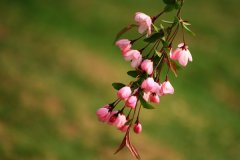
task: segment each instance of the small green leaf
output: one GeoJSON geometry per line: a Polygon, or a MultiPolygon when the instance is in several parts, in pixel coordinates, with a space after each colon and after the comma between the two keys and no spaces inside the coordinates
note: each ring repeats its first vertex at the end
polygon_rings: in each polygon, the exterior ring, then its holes
{"type": "Polygon", "coordinates": [[[153,109],[155,108],[141,97],[143,96],[139,96],[139,99],[143,107],[147,109],[153,109]]]}
{"type": "Polygon", "coordinates": [[[118,33],[116,36],[115,41],[114,42],[119,39],[121,35],[122,35],[134,27],[138,27],[137,26],[136,24],[131,24],[125,27],[119,32],[118,33]]]}
{"type": "Polygon", "coordinates": [[[194,36],[195,36],[195,33],[189,29],[186,25],[183,24],[184,29],[194,36]]]}
{"type": "Polygon", "coordinates": [[[191,25],[189,22],[183,21],[183,24],[187,26],[191,25]]]}
{"type": "Polygon", "coordinates": [[[126,86],[125,84],[121,83],[112,83],[113,88],[117,90],[118,90],[126,86]]]}
{"type": "Polygon", "coordinates": [[[132,77],[135,78],[140,74],[135,70],[131,71],[128,71],[127,74],[132,77]]]}
{"type": "Polygon", "coordinates": [[[152,25],[153,27],[156,32],[159,32],[159,28],[153,24],[152,25]]]}
{"type": "Polygon", "coordinates": [[[165,23],[172,24],[175,22],[164,20],[161,20],[165,23]]]}
{"type": "Polygon", "coordinates": [[[161,30],[158,32],[153,34],[149,37],[143,40],[146,42],[151,43],[152,43],[161,38],[164,37],[164,32],[165,31],[161,30]]]}

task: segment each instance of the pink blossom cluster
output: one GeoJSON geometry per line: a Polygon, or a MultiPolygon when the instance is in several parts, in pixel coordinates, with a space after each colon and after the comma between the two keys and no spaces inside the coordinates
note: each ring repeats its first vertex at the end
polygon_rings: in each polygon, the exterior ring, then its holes
{"type": "MultiPolygon", "coordinates": [[[[170,82],[169,77],[169,71],[173,72],[176,77],[176,67],[179,63],[181,66],[186,67],[189,61],[192,62],[192,56],[183,37],[183,43],[180,43],[176,49],[172,49],[173,40],[177,34],[179,27],[178,25],[184,25],[183,20],[179,17],[180,11],[178,11],[177,14],[179,24],[171,23],[172,25],[166,29],[158,28],[154,25],[155,20],[161,15],[161,13],[156,16],[151,17],[141,12],[136,12],[134,19],[138,27],[138,31],[141,35],[140,37],[132,40],[126,38],[117,40],[115,44],[120,50],[124,60],[129,62],[134,71],[130,71],[129,75],[135,78],[135,81],[131,81],[128,85],[119,83],[113,85],[116,90],[117,88],[116,100],[113,102],[104,106],[97,110],[96,114],[99,121],[115,126],[119,130],[126,133],[124,139],[117,152],[125,146],[127,146],[134,156],[138,158],[138,154],[136,150],[129,141],[129,134],[131,127],[136,134],[142,133],[142,125],[140,122],[140,114],[141,108],[151,109],[155,108],[151,105],[160,103],[160,98],[169,94],[174,94],[174,88],[170,82]],[[147,45],[142,48],[138,49],[133,45],[138,41],[145,37],[144,41],[148,43],[147,45]],[[162,69],[167,66],[167,72],[165,73],[162,69]],[[124,105],[120,108],[118,108],[119,104],[124,105]],[[147,50],[149,46],[153,48],[147,50]]],[[[179,3],[177,1],[173,3],[179,3]]]]}

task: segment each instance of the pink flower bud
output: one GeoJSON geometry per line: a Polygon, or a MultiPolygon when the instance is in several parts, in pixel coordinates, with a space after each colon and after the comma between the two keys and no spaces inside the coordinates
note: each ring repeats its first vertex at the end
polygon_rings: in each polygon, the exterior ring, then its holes
{"type": "Polygon", "coordinates": [[[138,32],[141,34],[145,32],[146,31],[147,31],[147,35],[150,35],[151,33],[151,29],[152,21],[151,17],[143,13],[139,12],[135,13],[135,20],[138,24],[139,25],[138,32]]]}
{"type": "Polygon", "coordinates": [[[163,94],[173,94],[174,92],[174,88],[173,87],[169,81],[166,81],[162,83],[161,90],[160,92],[163,94]]]}
{"type": "Polygon", "coordinates": [[[108,124],[112,125],[115,124],[116,120],[117,122],[118,117],[118,113],[116,112],[112,112],[109,117],[108,122],[108,124]]]}
{"type": "Polygon", "coordinates": [[[128,130],[129,126],[130,125],[124,125],[120,128],[119,129],[120,131],[125,132],[128,130]]]}
{"type": "Polygon", "coordinates": [[[143,97],[144,100],[148,102],[149,101],[149,97],[151,93],[149,92],[144,92],[143,97]]]}
{"type": "Polygon", "coordinates": [[[150,77],[146,79],[142,82],[141,87],[143,89],[147,92],[149,92],[154,88],[155,84],[155,83],[152,77],[150,77]]]}
{"type": "Polygon", "coordinates": [[[140,55],[137,59],[133,59],[131,63],[131,66],[134,68],[138,68],[140,65],[142,61],[142,56],[140,53],[140,55]]]}
{"type": "Polygon", "coordinates": [[[151,75],[153,71],[153,62],[151,60],[147,59],[145,59],[141,64],[141,69],[146,72],[147,72],[148,75],[151,75]]]}
{"type": "Polygon", "coordinates": [[[118,115],[114,123],[114,124],[118,129],[122,127],[123,125],[124,127],[124,125],[127,121],[126,116],[125,115],[120,113],[119,115],[118,113],[118,115]]]}
{"type": "Polygon", "coordinates": [[[150,102],[155,103],[159,103],[160,101],[160,99],[158,95],[156,94],[152,94],[149,96],[150,102]]]}
{"type": "Polygon", "coordinates": [[[126,61],[130,61],[134,59],[136,60],[137,59],[141,56],[140,52],[137,50],[129,50],[125,52],[122,52],[122,54],[124,58],[126,61]]]}
{"type": "Polygon", "coordinates": [[[122,100],[126,100],[130,97],[132,92],[130,87],[126,86],[122,88],[117,92],[117,97],[121,99],[122,100]]]}
{"type": "Polygon", "coordinates": [[[188,51],[188,46],[183,43],[182,43],[180,44],[179,44],[177,49],[173,51],[170,51],[170,58],[174,60],[178,60],[178,61],[181,65],[185,67],[187,65],[188,61],[192,61],[192,56],[189,50],[188,51]]]}
{"type": "Polygon", "coordinates": [[[104,122],[105,122],[106,118],[109,113],[109,109],[105,107],[101,107],[103,108],[98,109],[96,113],[97,117],[98,117],[99,121],[104,122]]]}
{"type": "Polygon", "coordinates": [[[134,109],[136,106],[137,101],[137,97],[136,96],[133,96],[129,97],[125,103],[125,106],[129,107],[134,109]]]}
{"type": "Polygon", "coordinates": [[[137,134],[141,133],[142,129],[142,127],[141,122],[140,124],[139,122],[135,124],[134,127],[134,132],[137,134]]]}
{"type": "Polygon", "coordinates": [[[122,39],[118,40],[115,44],[117,46],[121,49],[122,52],[124,52],[128,51],[131,47],[131,41],[127,39],[122,39]]]}

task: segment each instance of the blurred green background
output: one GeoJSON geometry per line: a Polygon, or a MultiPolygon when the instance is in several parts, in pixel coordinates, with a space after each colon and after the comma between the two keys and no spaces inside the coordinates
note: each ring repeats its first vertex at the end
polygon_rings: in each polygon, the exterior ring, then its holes
{"type": "MultiPolygon", "coordinates": [[[[124,62],[118,49],[112,43],[117,32],[124,26],[133,22],[133,16],[136,11],[141,11],[153,16],[163,8],[162,0],[119,0],[90,0],[86,1],[68,0],[49,1],[45,0],[0,0],[0,160],[106,160],[134,159],[126,148],[114,157],[113,153],[123,139],[123,134],[114,128],[96,121],[95,111],[103,105],[114,100],[116,92],[111,86],[111,82],[121,82],[126,83],[131,79],[125,74],[130,68],[129,63],[124,62]]],[[[189,20],[193,24],[192,29],[198,35],[194,37],[188,36],[187,39],[194,61],[188,65],[186,69],[180,71],[178,78],[171,80],[175,88],[175,95],[163,97],[156,110],[143,110],[141,117],[144,132],[140,135],[132,135],[133,144],[138,148],[143,160],[240,160],[240,96],[239,41],[240,31],[239,8],[240,0],[186,1],[183,11],[183,17],[189,20]]]]}

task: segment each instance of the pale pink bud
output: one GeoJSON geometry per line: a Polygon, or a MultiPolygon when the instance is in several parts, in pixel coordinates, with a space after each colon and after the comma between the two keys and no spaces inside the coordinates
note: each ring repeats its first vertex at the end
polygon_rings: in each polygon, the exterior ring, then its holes
{"type": "Polygon", "coordinates": [[[145,101],[149,101],[149,97],[151,93],[149,92],[144,92],[143,97],[143,98],[145,101]]]}
{"type": "Polygon", "coordinates": [[[118,40],[115,44],[117,46],[121,49],[121,51],[125,52],[128,51],[131,47],[131,41],[127,39],[122,39],[118,40]]]}
{"type": "Polygon", "coordinates": [[[149,92],[154,88],[155,84],[155,83],[152,77],[149,77],[143,81],[141,85],[141,88],[145,90],[147,92],[149,92]]]}
{"type": "Polygon", "coordinates": [[[166,81],[162,83],[161,89],[161,93],[164,94],[173,94],[174,93],[174,89],[170,82],[168,81],[166,81]]]}
{"type": "Polygon", "coordinates": [[[122,88],[117,92],[117,97],[123,100],[127,100],[131,95],[132,92],[130,87],[126,86],[122,88]]]}
{"type": "Polygon", "coordinates": [[[152,21],[151,17],[143,13],[139,12],[135,13],[135,20],[138,24],[139,26],[138,30],[140,34],[141,32],[141,34],[145,32],[146,31],[147,31],[147,35],[150,35],[151,33],[151,29],[152,21]]]}
{"type": "Polygon", "coordinates": [[[118,114],[118,115],[115,122],[114,121],[114,125],[118,128],[121,128],[127,121],[126,116],[123,114],[118,114]]]}
{"type": "Polygon", "coordinates": [[[138,134],[142,132],[142,127],[141,122],[140,124],[139,122],[135,124],[134,127],[134,131],[137,135],[138,134]]]}
{"type": "Polygon", "coordinates": [[[134,68],[138,68],[140,65],[142,61],[142,56],[140,53],[140,57],[139,55],[138,59],[133,59],[131,63],[131,66],[134,68]]]}
{"type": "Polygon", "coordinates": [[[153,62],[151,60],[147,59],[145,59],[141,64],[141,69],[146,72],[147,72],[148,75],[151,75],[153,71],[153,62]]]}
{"type": "Polygon", "coordinates": [[[120,128],[119,129],[120,131],[125,132],[128,130],[129,126],[130,125],[124,125],[120,128]]]}
{"type": "Polygon", "coordinates": [[[122,52],[122,54],[124,58],[126,61],[130,61],[134,59],[136,60],[137,59],[141,56],[140,52],[137,50],[129,50],[125,52],[122,52]]]}
{"type": "Polygon", "coordinates": [[[158,95],[156,94],[152,94],[149,96],[150,102],[155,103],[159,103],[160,101],[160,99],[158,95]]]}
{"type": "Polygon", "coordinates": [[[178,61],[181,65],[185,67],[187,65],[188,61],[192,61],[192,56],[189,50],[188,51],[188,46],[183,43],[181,43],[179,44],[177,49],[173,51],[170,51],[170,58],[174,60],[178,60],[178,61]]]}
{"type": "Polygon", "coordinates": [[[125,106],[129,107],[134,109],[136,106],[137,101],[137,97],[136,96],[133,96],[129,97],[125,103],[125,106]]]}
{"type": "Polygon", "coordinates": [[[109,109],[105,107],[101,107],[103,108],[98,109],[96,113],[97,117],[98,117],[99,121],[104,122],[105,122],[107,116],[109,112],[109,109]]]}

